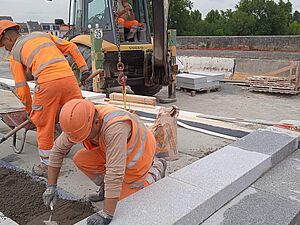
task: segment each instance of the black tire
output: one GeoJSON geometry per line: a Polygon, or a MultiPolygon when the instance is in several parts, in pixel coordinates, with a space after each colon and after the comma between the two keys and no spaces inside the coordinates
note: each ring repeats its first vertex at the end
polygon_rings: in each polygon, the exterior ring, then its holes
{"type": "Polygon", "coordinates": [[[142,85],[133,85],[131,86],[130,86],[132,91],[136,94],[139,95],[152,96],[156,94],[161,90],[162,86],[160,85],[154,85],[149,87],[142,85]]]}
{"type": "MultiPolygon", "coordinates": [[[[139,85],[132,85],[130,86],[133,92],[138,95],[152,96],[156,94],[161,90],[162,86],[160,85],[155,85],[148,87],[149,86],[139,85]]],[[[91,51],[90,47],[89,47],[82,45],[78,45],[78,47],[86,62],[90,71],[92,71],[92,66],[91,51]]],[[[89,91],[93,91],[93,85],[92,81],[89,81],[83,88],[83,90],[89,91]]],[[[72,57],[68,55],[67,59],[72,69],[75,68],[77,68],[77,66],[72,57]]]]}
{"type": "MultiPolygon", "coordinates": [[[[89,47],[82,45],[78,45],[78,48],[86,62],[88,67],[89,71],[92,71],[92,66],[91,51],[90,47],[89,47]]],[[[88,91],[93,91],[93,81],[91,80],[89,81],[88,81],[86,85],[84,85],[82,89],[88,91]]],[[[74,60],[71,56],[70,57],[68,54],[67,59],[69,63],[69,64],[73,70],[78,68],[74,60]]],[[[80,81],[80,78],[79,79],[80,81]]]]}

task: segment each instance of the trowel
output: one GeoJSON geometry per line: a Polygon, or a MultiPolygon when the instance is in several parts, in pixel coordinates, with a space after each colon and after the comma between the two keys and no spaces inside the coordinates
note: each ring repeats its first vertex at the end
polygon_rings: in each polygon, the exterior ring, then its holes
{"type": "Polygon", "coordinates": [[[47,221],[43,221],[45,225],[57,225],[59,224],[55,221],[52,221],[53,211],[54,206],[52,201],[51,200],[50,207],[50,211],[51,209],[49,220],[47,221]]]}

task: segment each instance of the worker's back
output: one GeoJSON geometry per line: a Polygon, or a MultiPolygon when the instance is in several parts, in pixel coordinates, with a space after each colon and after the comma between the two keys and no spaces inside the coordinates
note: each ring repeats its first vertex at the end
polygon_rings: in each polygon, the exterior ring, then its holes
{"type": "Polygon", "coordinates": [[[58,42],[62,40],[49,34],[39,32],[35,32],[27,35],[21,36],[16,42],[12,50],[11,63],[20,63],[28,68],[30,68],[33,75],[38,81],[40,83],[42,83],[64,77],[73,76],[73,72],[63,54],[54,41],[56,40],[58,42]]]}

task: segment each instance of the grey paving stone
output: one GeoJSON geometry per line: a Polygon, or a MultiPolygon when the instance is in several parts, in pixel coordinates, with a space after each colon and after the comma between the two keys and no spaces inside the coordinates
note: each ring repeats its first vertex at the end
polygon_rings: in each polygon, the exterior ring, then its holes
{"type": "Polygon", "coordinates": [[[300,207],[300,203],[291,201],[280,196],[269,193],[251,188],[248,188],[235,198],[219,210],[204,222],[200,225],[293,225],[297,225],[296,221],[298,216],[300,207]]]}
{"type": "Polygon", "coordinates": [[[217,81],[202,83],[193,84],[182,82],[177,80],[176,86],[179,88],[184,88],[196,90],[207,89],[216,88],[220,86],[220,85],[219,81],[217,81]]]}
{"type": "Polygon", "coordinates": [[[271,127],[268,127],[265,129],[273,132],[286,134],[290,136],[295,137],[298,139],[298,148],[300,148],[300,132],[297,132],[292,130],[284,129],[284,128],[269,126],[271,127]]]}
{"type": "Polygon", "coordinates": [[[111,225],[126,224],[135,224],[144,225],[163,224],[161,225],[176,224],[180,225],[185,224],[198,225],[247,187],[271,166],[270,156],[259,153],[247,151],[237,148],[228,146],[174,173],[170,176],[123,200],[118,205],[114,220],[111,225]]]}
{"type": "Polygon", "coordinates": [[[207,77],[205,76],[201,76],[192,74],[182,73],[183,74],[179,74],[175,77],[177,78],[177,82],[181,82],[189,84],[193,84],[206,83],[207,81],[207,77]]]}
{"type": "MultiPolygon", "coordinates": [[[[252,186],[253,187],[263,191],[279,195],[283,197],[292,201],[298,202],[300,205],[300,150],[297,151],[277,165],[262,177],[255,182],[252,186]]],[[[300,207],[299,210],[300,212],[300,207]]]]}
{"type": "Polygon", "coordinates": [[[9,218],[7,216],[6,218],[4,214],[0,212],[0,224],[3,225],[17,225],[19,224],[9,218]]]}
{"type": "MultiPolygon", "coordinates": [[[[270,156],[260,153],[247,151],[231,146],[227,146],[204,158],[195,162],[180,170],[173,173],[169,176],[187,183],[215,193],[218,193],[226,188],[237,194],[250,185],[271,167],[270,156]]],[[[230,199],[235,196],[224,196],[230,199]]]]}
{"type": "Polygon", "coordinates": [[[168,177],[138,192],[119,202],[114,219],[110,225],[131,225],[135,224],[142,225],[158,225],[181,224],[193,224],[198,225],[210,212],[215,210],[210,207],[209,201],[213,193],[206,191],[196,187],[176,180],[168,177]]]}
{"type": "Polygon", "coordinates": [[[267,130],[257,130],[237,141],[232,143],[231,146],[233,146],[250,151],[252,151],[270,155],[272,160],[272,164],[274,165],[284,159],[298,148],[298,142],[297,138],[283,133],[269,131],[267,130]]]}
{"type": "Polygon", "coordinates": [[[195,72],[190,72],[190,74],[198,75],[207,77],[207,81],[209,82],[216,81],[220,81],[224,79],[225,77],[225,73],[219,72],[214,72],[198,71],[193,71],[195,72]]]}

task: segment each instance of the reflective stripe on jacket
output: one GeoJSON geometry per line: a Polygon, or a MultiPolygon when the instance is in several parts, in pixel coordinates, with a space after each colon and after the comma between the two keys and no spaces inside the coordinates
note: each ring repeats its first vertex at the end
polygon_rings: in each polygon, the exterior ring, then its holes
{"type": "Polygon", "coordinates": [[[79,68],[82,67],[87,67],[86,63],[75,44],[59,38],[50,34],[39,32],[34,32],[27,35],[20,36],[15,43],[11,52],[10,61],[11,70],[14,77],[17,95],[18,95],[25,107],[28,114],[31,110],[31,102],[32,102],[29,88],[26,79],[25,70],[30,70],[35,79],[40,83],[74,75],[64,55],[65,54],[70,54],[74,59],[79,68]]]}
{"type": "MultiPolygon", "coordinates": [[[[134,115],[126,111],[116,108],[112,106],[95,106],[99,116],[100,124],[101,128],[99,140],[99,145],[100,151],[106,152],[106,148],[104,140],[104,136],[106,128],[112,124],[122,121],[131,121],[131,136],[128,141],[126,151],[127,151],[126,166],[124,181],[127,183],[132,184],[136,187],[143,187],[145,179],[148,172],[151,167],[156,148],[155,139],[151,131],[147,128],[145,126],[136,115],[134,115]]],[[[84,144],[87,149],[90,149],[91,143],[84,140],[84,144]]]]}

